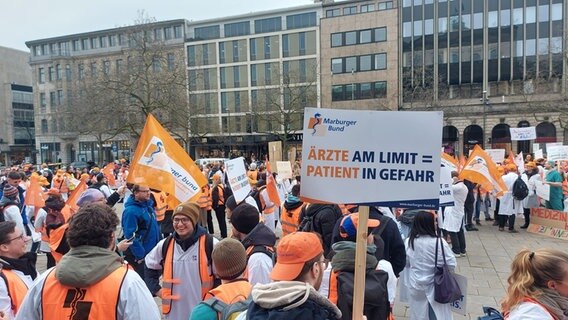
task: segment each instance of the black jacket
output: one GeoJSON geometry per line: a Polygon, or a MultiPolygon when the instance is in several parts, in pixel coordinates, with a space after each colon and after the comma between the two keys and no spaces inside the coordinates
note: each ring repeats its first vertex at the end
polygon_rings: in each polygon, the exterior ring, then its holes
{"type": "Polygon", "coordinates": [[[247,319],[254,320],[280,320],[278,319],[287,320],[295,319],[316,320],[320,320],[337,319],[331,311],[323,307],[319,304],[309,298],[306,302],[299,306],[288,310],[278,309],[265,309],[253,302],[249,306],[247,313],[247,319]]]}
{"type": "Polygon", "coordinates": [[[276,237],[273,231],[270,229],[263,223],[258,223],[248,235],[241,241],[245,249],[251,246],[265,246],[274,247],[276,242],[276,237]]]}
{"type": "Polygon", "coordinates": [[[305,216],[311,217],[312,215],[313,219],[314,231],[320,234],[323,240],[324,256],[328,257],[331,250],[332,240],[335,224],[342,216],[341,210],[338,205],[330,204],[309,204],[308,206],[303,208],[300,215],[300,223],[305,216]]]}

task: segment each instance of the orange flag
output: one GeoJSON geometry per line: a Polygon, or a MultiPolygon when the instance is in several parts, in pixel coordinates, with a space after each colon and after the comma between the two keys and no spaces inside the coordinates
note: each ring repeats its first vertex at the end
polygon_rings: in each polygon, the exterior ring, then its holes
{"type": "Polygon", "coordinates": [[[515,159],[515,157],[512,150],[509,150],[508,154],[508,158],[509,162],[507,163],[516,164],[515,159]]]}
{"type": "Polygon", "coordinates": [[[466,160],[465,156],[462,154],[460,154],[458,168],[458,172],[461,172],[463,169],[467,161],[466,160]]]}
{"type": "Polygon", "coordinates": [[[89,177],[88,176],[82,176],[80,182],[69,197],[66,202],[66,206],[62,210],[63,215],[65,216],[66,220],[76,212],[80,208],[77,206],[77,202],[83,192],[88,189],[87,182],[89,177]]]}
{"type": "Polygon", "coordinates": [[[185,151],[170,135],[150,113],[147,119],[136,149],[128,176],[126,181],[135,184],[139,181],[143,181],[150,188],[166,192],[174,197],[173,202],[176,204],[190,200],[196,201],[200,194],[201,187],[207,184],[207,180],[202,173],[199,168],[185,151]]]}
{"type": "Polygon", "coordinates": [[[441,157],[441,164],[446,167],[450,168],[453,171],[458,171],[458,162],[455,158],[448,154],[444,152],[442,152],[441,157]]]}
{"type": "Polygon", "coordinates": [[[116,181],[114,173],[114,164],[115,163],[111,162],[104,167],[102,171],[105,177],[107,178],[109,186],[113,187],[116,186],[116,181]]]}
{"type": "Polygon", "coordinates": [[[490,191],[494,189],[497,194],[507,191],[507,187],[503,181],[501,175],[498,170],[496,165],[485,151],[477,144],[470,155],[469,159],[462,170],[459,175],[459,179],[466,179],[472,182],[480,184],[483,189],[490,191]]]}
{"type": "Polygon", "coordinates": [[[272,173],[270,161],[266,161],[266,172],[267,170],[266,177],[266,187],[269,198],[275,205],[280,206],[281,204],[281,200],[278,191],[276,181],[272,173]]]}
{"type": "Polygon", "coordinates": [[[37,209],[44,207],[45,203],[45,196],[43,192],[42,188],[39,183],[39,175],[34,172],[30,177],[30,183],[25,196],[24,203],[27,205],[33,206],[37,209]]]}

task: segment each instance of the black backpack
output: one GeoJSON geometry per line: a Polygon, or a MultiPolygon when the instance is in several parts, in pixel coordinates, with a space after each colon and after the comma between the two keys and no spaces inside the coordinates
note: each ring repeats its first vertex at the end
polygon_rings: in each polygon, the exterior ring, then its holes
{"type": "Polygon", "coordinates": [[[523,200],[528,196],[529,192],[528,188],[526,184],[522,179],[520,175],[519,175],[513,185],[512,192],[513,197],[517,200],[523,200]]]}
{"type": "Polygon", "coordinates": [[[314,214],[310,216],[307,215],[307,210],[306,210],[309,205],[309,204],[302,207],[300,216],[303,216],[303,218],[300,222],[300,223],[298,227],[298,231],[305,232],[318,232],[315,230],[314,221],[315,217],[319,214],[319,210],[314,214]]]}
{"type": "Polygon", "coordinates": [[[265,208],[262,204],[261,199],[260,201],[261,194],[260,196],[261,191],[265,189],[266,187],[267,186],[263,186],[255,190],[251,191],[250,195],[255,201],[257,205],[259,212],[262,213],[265,208]]]}
{"type": "MultiPolygon", "coordinates": [[[[363,312],[368,320],[387,320],[391,311],[388,296],[388,290],[387,283],[389,274],[382,270],[366,270],[365,285],[364,308],[363,312]]],[[[354,280],[354,273],[344,271],[337,274],[337,298],[338,296],[337,307],[342,311],[342,319],[352,319],[354,280]]]]}
{"type": "Polygon", "coordinates": [[[491,307],[483,307],[483,311],[485,315],[478,317],[478,320],[503,320],[504,318],[502,314],[497,310],[491,307]]]}

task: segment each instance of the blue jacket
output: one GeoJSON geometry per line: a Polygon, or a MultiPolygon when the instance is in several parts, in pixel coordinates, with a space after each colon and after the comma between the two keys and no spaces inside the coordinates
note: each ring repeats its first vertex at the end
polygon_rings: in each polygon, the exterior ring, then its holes
{"type": "Polygon", "coordinates": [[[135,239],[129,249],[136,259],[137,260],[143,259],[160,240],[160,233],[153,206],[153,202],[151,199],[144,202],[136,201],[133,194],[125,201],[123,214],[121,222],[125,239],[130,239],[135,232],[135,239]]]}

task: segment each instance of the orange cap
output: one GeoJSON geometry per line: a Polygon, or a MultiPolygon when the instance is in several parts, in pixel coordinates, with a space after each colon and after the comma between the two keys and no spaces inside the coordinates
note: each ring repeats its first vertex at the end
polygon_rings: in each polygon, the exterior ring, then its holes
{"type": "Polygon", "coordinates": [[[511,163],[510,163],[505,166],[506,171],[517,171],[517,166],[515,164],[511,163]]]}
{"type": "Polygon", "coordinates": [[[270,275],[271,279],[277,281],[290,281],[296,279],[300,274],[305,263],[323,253],[323,249],[320,238],[315,233],[305,232],[294,232],[282,238],[277,248],[277,255],[278,259],[270,275]]]}
{"type": "Polygon", "coordinates": [[[525,168],[531,167],[532,168],[536,168],[536,163],[531,161],[529,163],[528,161],[525,165],[525,168]]]}

